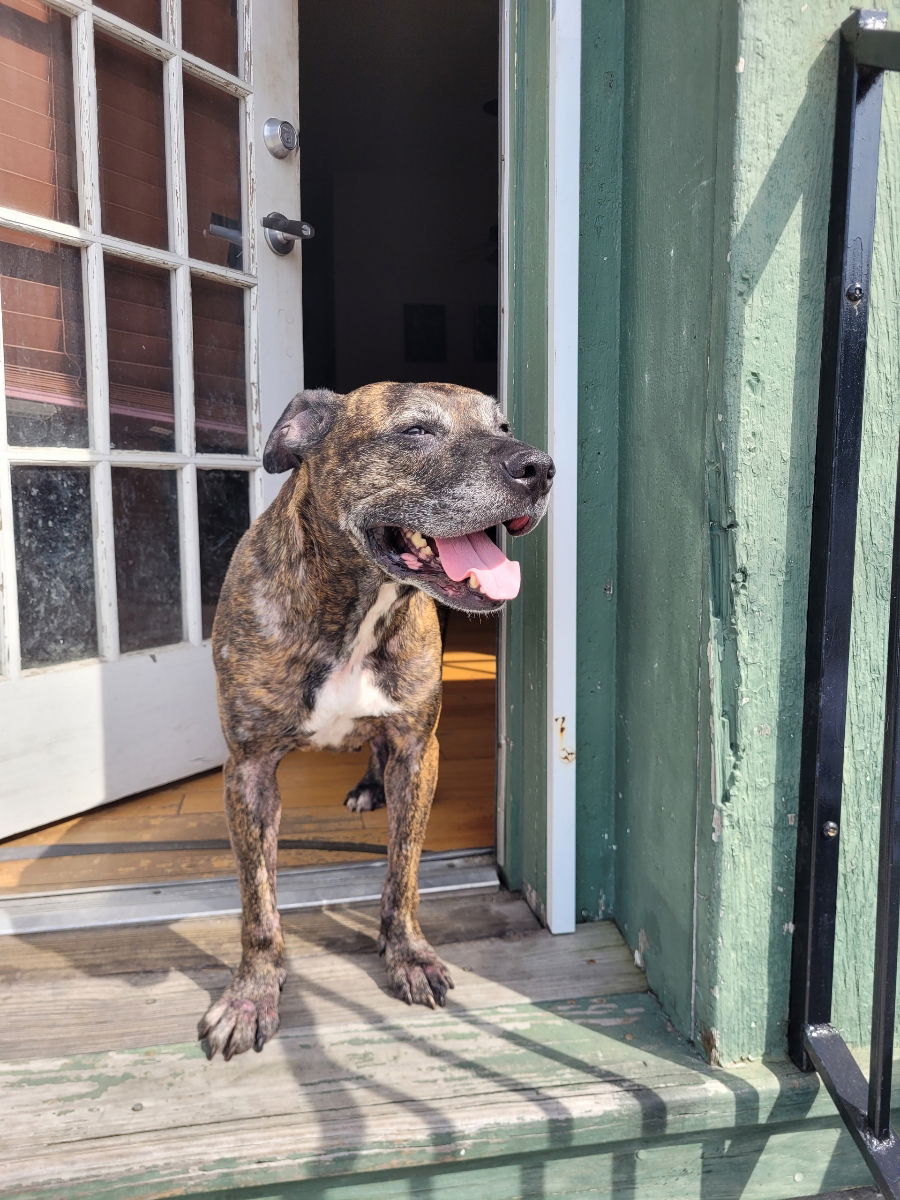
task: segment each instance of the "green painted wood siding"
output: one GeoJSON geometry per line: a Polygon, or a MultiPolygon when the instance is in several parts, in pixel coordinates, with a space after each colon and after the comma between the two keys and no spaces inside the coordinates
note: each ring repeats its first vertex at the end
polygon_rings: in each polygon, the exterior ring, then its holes
{"type": "MultiPolygon", "coordinates": [[[[717,713],[717,793],[702,802],[698,843],[712,884],[709,904],[700,909],[699,959],[714,962],[696,997],[725,1059],[783,1050],[788,988],[810,517],[836,65],[836,30],[848,11],[844,3],[824,0],[787,10],[770,0],[748,0],[740,6],[740,34],[735,61],[734,179],[720,432],[714,448],[727,517],[720,571],[712,573],[710,607],[721,617],[710,643],[711,684],[722,705],[717,713]]],[[[900,80],[887,80],[871,315],[855,593],[835,987],[835,1020],[853,1043],[868,1038],[890,547],[897,446],[900,369],[900,80]]],[[[886,4],[893,27],[900,25],[900,4],[886,4]]]]}
{"type": "Polygon", "coordinates": [[[701,772],[701,748],[710,730],[701,691],[710,516],[706,496],[706,431],[714,323],[726,272],[716,232],[727,209],[727,174],[719,160],[722,129],[730,129],[727,98],[720,89],[719,60],[726,59],[733,76],[735,58],[731,4],[704,0],[693,7],[689,21],[680,6],[648,3],[628,6],[626,23],[621,320],[622,327],[618,586],[617,703],[618,876],[616,920],[647,966],[648,980],[680,1029],[693,1035],[693,996],[697,796],[710,790],[701,772]]]}
{"type": "MultiPolygon", "coordinates": [[[[787,1007],[809,529],[838,24],[847,12],[841,0],[820,0],[787,11],[773,0],[699,0],[688,22],[678,5],[583,2],[583,75],[580,380],[578,836],[577,904],[581,919],[613,914],[677,1026],[722,1061],[783,1051],[787,1007]]],[[[900,80],[887,80],[865,427],[851,680],[834,1017],[851,1041],[862,1041],[868,1020],[890,547],[900,357],[900,80]]],[[[514,420],[522,435],[541,443],[546,433],[547,3],[513,5],[512,253],[509,377],[514,420]]],[[[541,909],[545,884],[545,552],[542,532],[522,543],[526,587],[509,617],[506,875],[541,909]]],[[[900,2],[891,0],[889,22],[900,27],[900,2]]]]}
{"type": "MultiPolygon", "coordinates": [[[[630,9],[627,29],[623,233],[618,665],[618,920],[645,962],[649,979],[680,1028],[723,1061],[783,1052],[788,993],[810,517],[838,29],[847,5],[828,0],[786,8],[773,0],[707,0],[688,25],[674,7],[643,3],[630,9]]],[[[859,518],[834,1016],[851,1043],[866,1039],[870,997],[889,564],[900,380],[900,80],[887,80],[859,518]]],[[[888,3],[891,25],[900,25],[900,3],[888,3]]]]}

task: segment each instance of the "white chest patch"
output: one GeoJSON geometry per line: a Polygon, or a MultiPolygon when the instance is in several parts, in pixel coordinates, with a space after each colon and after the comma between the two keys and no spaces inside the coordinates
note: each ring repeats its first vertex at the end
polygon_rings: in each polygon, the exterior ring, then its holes
{"type": "Polygon", "coordinates": [[[381,584],[374,603],[363,619],[348,658],[333,670],[318,692],[313,710],[308,718],[304,732],[314,745],[321,747],[339,747],[346,741],[356,720],[387,715],[398,710],[399,706],[378,686],[373,672],[365,663],[375,646],[375,627],[397,599],[398,584],[381,584]]]}

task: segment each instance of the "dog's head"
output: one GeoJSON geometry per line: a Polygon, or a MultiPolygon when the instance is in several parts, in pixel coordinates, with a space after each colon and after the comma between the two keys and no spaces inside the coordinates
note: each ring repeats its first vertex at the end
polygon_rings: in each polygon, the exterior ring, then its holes
{"type": "Polygon", "coordinates": [[[360,552],[396,580],[419,587],[450,607],[472,612],[496,611],[518,591],[519,564],[510,562],[486,534],[501,523],[513,537],[532,531],[545,513],[554,467],[549,455],[514,438],[496,400],[473,390],[441,383],[368,385],[342,397],[323,390],[302,392],[291,401],[268,439],[263,461],[266,471],[277,473],[295,468],[305,460],[319,509],[350,538],[360,552]]]}

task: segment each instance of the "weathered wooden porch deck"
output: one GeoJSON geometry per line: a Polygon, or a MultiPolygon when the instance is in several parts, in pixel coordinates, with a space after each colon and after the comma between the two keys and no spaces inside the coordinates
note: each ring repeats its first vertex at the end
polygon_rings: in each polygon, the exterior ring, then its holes
{"type": "MultiPolygon", "coordinates": [[[[797,1170],[797,1123],[816,1113],[828,1148],[842,1136],[811,1079],[754,1065],[733,1073],[709,1069],[674,1035],[612,923],[584,925],[573,935],[555,938],[543,931],[520,899],[502,893],[424,901],[422,923],[454,970],[457,986],[445,1011],[406,1008],[384,993],[382,967],[374,949],[378,910],[372,905],[285,916],[290,973],[283,995],[281,1032],[262,1054],[208,1064],[193,1038],[196,1019],[226,982],[239,951],[238,922],[230,916],[162,925],[0,938],[0,1161],[0,1196],[62,1200],[213,1195],[248,1198],[409,1196],[448,1197],[597,1196],[646,1200],[809,1195],[826,1176],[797,1170]],[[762,1172],[782,1190],[746,1189],[762,1172]]],[[[832,1185],[863,1182],[852,1150],[830,1160],[846,1167],[832,1185]]]]}

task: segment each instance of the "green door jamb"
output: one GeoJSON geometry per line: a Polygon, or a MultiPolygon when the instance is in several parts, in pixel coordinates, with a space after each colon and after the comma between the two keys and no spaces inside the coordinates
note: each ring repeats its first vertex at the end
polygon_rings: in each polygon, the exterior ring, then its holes
{"type": "MultiPolygon", "coordinates": [[[[576,654],[575,916],[582,921],[611,915],[614,901],[615,809],[614,680],[615,644],[619,297],[624,11],[622,1],[581,0],[582,26],[581,212],[580,216],[578,377],[577,644],[576,654]]],[[[550,366],[550,174],[551,0],[504,0],[502,45],[504,58],[503,267],[502,392],[517,435],[544,447],[552,441],[548,420],[548,373],[550,366]]],[[[502,646],[498,858],[506,885],[522,891],[541,919],[548,919],[548,751],[569,755],[575,748],[571,727],[560,737],[548,711],[547,521],[532,536],[513,542],[508,550],[522,562],[523,591],[505,613],[502,646]]]]}

